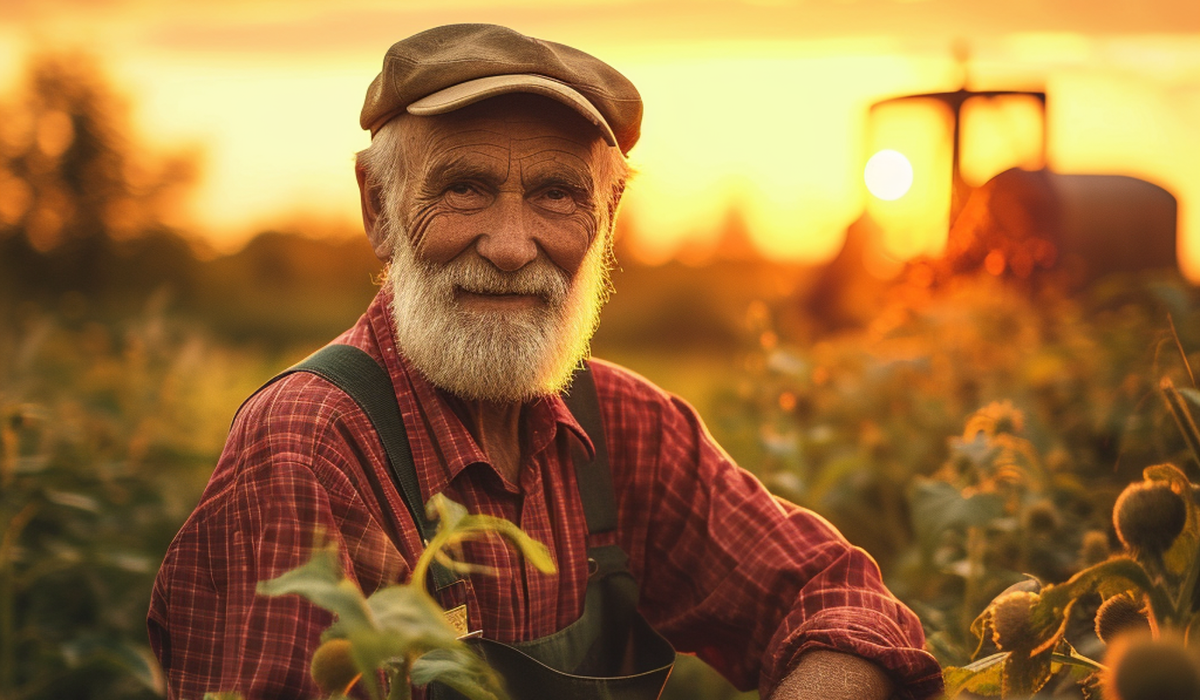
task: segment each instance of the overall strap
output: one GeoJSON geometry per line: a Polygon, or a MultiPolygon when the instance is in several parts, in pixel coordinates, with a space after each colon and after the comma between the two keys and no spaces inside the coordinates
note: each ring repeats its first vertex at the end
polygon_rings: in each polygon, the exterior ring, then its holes
{"type": "MultiPolygon", "coordinates": [[[[318,375],[340,388],[360,406],[374,427],[387,454],[391,475],[419,532],[422,542],[427,544],[436,532],[436,527],[426,515],[410,447],[392,382],[386,370],[367,353],[353,346],[332,343],[274,377],[271,382],[296,372],[306,372],[318,375]]],[[[575,374],[569,393],[563,395],[564,401],[593,444],[595,456],[590,459],[579,441],[574,443],[572,450],[578,488],[589,533],[596,534],[615,530],[617,525],[617,508],[604,429],[596,387],[590,367],[586,365],[575,374]]],[[[463,578],[435,561],[430,568],[436,590],[440,590],[463,578]]]]}
{"type": "Polygon", "coordinates": [[[594,378],[589,365],[576,372],[569,392],[563,396],[564,402],[589,437],[594,447],[594,458],[589,459],[585,449],[577,442],[572,446],[578,490],[583,506],[589,533],[596,534],[615,530],[617,526],[617,513],[615,493],[610,466],[604,428],[594,378]]]}
{"type": "MultiPolygon", "coordinates": [[[[392,477],[403,498],[423,543],[427,544],[436,532],[436,526],[426,515],[410,447],[392,381],[386,370],[368,354],[356,347],[340,344],[332,344],[324,347],[280,374],[275,379],[297,372],[308,372],[326,379],[354,399],[370,420],[386,452],[392,477]]],[[[436,590],[440,590],[456,582],[460,577],[435,561],[430,569],[436,590]]]]}

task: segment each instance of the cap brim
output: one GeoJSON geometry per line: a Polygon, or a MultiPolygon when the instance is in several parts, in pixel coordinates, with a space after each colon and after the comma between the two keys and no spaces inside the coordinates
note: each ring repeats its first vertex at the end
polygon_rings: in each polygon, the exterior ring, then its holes
{"type": "Polygon", "coordinates": [[[536,74],[509,74],[484,77],[457,84],[433,93],[409,104],[406,109],[408,113],[419,116],[437,115],[453,111],[488,98],[511,93],[530,93],[553,99],[575,110],[598,128],[606,142],[611,146],[619,146],[613,131],[601,114],[583,95],[561,82],[536,74]]]}

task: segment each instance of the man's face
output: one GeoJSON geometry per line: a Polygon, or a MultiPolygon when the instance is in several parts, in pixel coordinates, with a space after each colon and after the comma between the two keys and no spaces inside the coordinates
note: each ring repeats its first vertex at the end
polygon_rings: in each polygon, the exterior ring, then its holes
{"type": "Polygon", "coordinates": [[[399,193],[384,193],[383,221],[394,244],[389,280],[394,293],[393,312],[402,351],[434,384],[466,398],[499,401],[523,400],[561,390],[586,352],[608,284],[602,210],[612,186],[608,169],[612,156],[593,129],[570,111],[544,99],[524,97],[494,99],[436,118],[408,118],[406,180],[399,193]]]}
{"type": "Polygon", "coordinates": [[[418,258],[441,265],[461,255],[479,255],[503,271],[513,271],[532,261],[541,251],[556,267],[573,276],[597,232],[596,159],[606,157],[603,143],[573,114],[551,102],[524,100],[493,100],[435,119],[422,120],[426,146],[419,155],[410,192],[412,219],[408,230],[418,258]]]}

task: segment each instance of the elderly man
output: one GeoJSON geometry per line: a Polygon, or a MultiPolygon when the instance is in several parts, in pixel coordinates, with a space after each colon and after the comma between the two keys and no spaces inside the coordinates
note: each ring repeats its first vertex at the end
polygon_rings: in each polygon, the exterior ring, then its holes
{"type": "Polygon", "coordinates": [[[548,546],[559,571],[543,576],[495,541],[469,543],[464,556],[499,573],[435,582],[439,601],[497,664],[518,697],[658,697],[675,649],[700,656],[737,685],[773,698],[924,698],[940,691],[939,668],[923,647],[921,624],[882,585],[877,565],[817,515],[773,497],[723,452],[688,405],[627,370],[586,356],[607,290],[613,223],[629,170],[624,156],[638,139],[642,103],[634,86],[611,66],[577,50],[490,25],[455,25],[428,30],[392,45],[367,95],[360,122],[373,139],[356,163],[365,230],[377,256],[388,263],[386,284],[360,320],[334,342],[370,364],[399,428],[385,430],[365,399],[319,368],[289,374],[257,393],[242,407],[201,503],[172,544],[154,590],[148,628],[173,697],[200,698],[206,690],[239,691],[251,698],[316,696],[306,665],[330,616],[297,597],[257,597],[254,585],[301,564],[318,529],[338,543],[348,575],[367,593],[406,579],[422,547],[421,502],[441,492],[475,512],[507,518],[548,546]]]}

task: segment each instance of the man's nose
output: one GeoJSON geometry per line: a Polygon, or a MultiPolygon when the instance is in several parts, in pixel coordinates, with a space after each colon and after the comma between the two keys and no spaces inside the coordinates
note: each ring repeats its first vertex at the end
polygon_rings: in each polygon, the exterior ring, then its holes
{"type": "Polygon", "coordinates": [[[500,269],[506,271],[514,271],[533,261],[538,256],[538,248],[523,196],[519,193],[501,192],[492,206],[493,212],[492,220],[485,234],[477,241],[476,248],[479,254],[500,269]]]}

